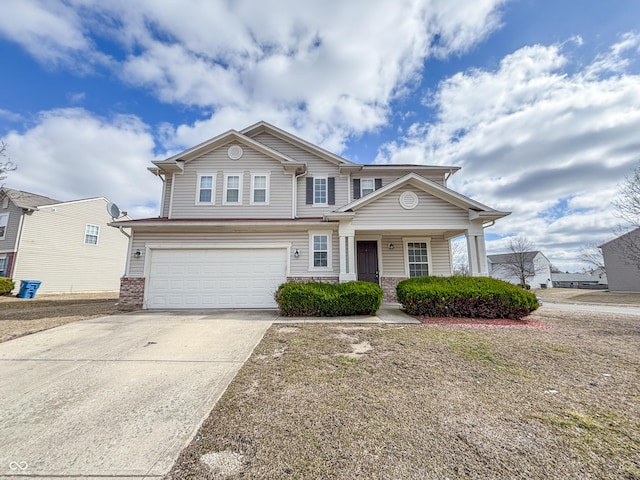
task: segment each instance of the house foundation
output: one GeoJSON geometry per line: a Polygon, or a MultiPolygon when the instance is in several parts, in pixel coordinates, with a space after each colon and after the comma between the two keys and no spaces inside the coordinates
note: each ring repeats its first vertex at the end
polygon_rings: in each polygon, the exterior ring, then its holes
{"type": "Polygon", "coordinates": [[[122,310],[134,310],[141,309],[143,305],[145,284],[145,278],[133,277],[121,277],[118,308],[122,310]]]}

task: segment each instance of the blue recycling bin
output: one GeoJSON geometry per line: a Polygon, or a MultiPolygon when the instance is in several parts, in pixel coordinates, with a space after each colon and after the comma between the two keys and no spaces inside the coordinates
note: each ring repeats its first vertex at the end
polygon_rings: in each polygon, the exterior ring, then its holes
{"type": "Polygon", "coordinates": [[[34,298],[38,289],[41,284],[41,281],[35,280],[22,280],[20,290],[17,296],[19,298],[34,298]]]}

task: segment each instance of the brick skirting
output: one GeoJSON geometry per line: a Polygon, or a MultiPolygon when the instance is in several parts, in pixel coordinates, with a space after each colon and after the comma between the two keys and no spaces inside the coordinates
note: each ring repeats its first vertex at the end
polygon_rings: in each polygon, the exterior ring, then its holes
{"type": "Polygon", "coordinates": [[[335,284],[339,283],[339,277],[287,277],[287,282],[301,282],[305,283],[314,282],[330,283],[335,284]]]}
{"type": "Polygon", "coordinates": [[[383,291],[383,302],[398,302],[397,298],[396,289],[398,283],[406,279],[405,277],[380,277],[380,285],[383,291]]]}
{"type": "Polygon", "coordinates": [[[145,282],[145,278],[131,277],[122,277],[121,279],[119,299],[118,307],[122,310],[132,310],[141,309],[143,305],[145,282]]]}

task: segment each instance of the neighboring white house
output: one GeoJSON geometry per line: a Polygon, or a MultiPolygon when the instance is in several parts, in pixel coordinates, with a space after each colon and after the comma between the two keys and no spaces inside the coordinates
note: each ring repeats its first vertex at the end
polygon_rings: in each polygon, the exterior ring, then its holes
{"type": "Polygon", "coordinates": [[[552,288],[551,262],[539,251],[514,253],[490,255],[487,257],[488,261],[489,273],[491,277],[504,280],[519,286],[521,282],[519,274],[520,268],[525,272],[526,282],[532,288],[552,288]]]}
{"type": "Polygon", "coordinates": [[[640,227],[599,246],[603,254],[609,287],[609,291],[623,293],[628,292],[633,293],[640,292],[640,267],[637,262],[630,259],[630,255],[638,256],[640,253],[640,227]]]}
{"type": "Polygon", "coordinates": [[[37,293],[61,293],[95,291],[117,291],[124,271],[128,240],[121,232],[107,225],[113,220],[107,210],[108,200],[104,198],[94,198],[65,202],[30,193],[2,187],[0,191],[0,275],[12,278],[16,283],[15,294],[20,287],[21,280],[38,280],[42,282],[37,293]]]}
{"type": "Polygon", "coordinates": [[[471,275],[487,275],[484,227],[510,213],[495,210],[448,188],[447,179],[460,168],[447,166],[355,164],[263,121],[241,131],[231,130],[166,160],[153,162],[152,172],[163,180],[160,217],[111,223],[133,230],[126,272],[121,285],[120,304],[146,308],[197,308],[276,307],[274,294],[280,284],[289,280],[305,281],[342,282],[358,279],[380,283],[387,300],[394,300],[396,284],[406,278],[424,275],[452,275],[450,238],[466,235],[471,275]]]}

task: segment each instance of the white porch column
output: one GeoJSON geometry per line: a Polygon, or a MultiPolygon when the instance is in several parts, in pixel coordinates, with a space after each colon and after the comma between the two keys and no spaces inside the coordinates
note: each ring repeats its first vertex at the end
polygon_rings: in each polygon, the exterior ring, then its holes
{"type": "Polygon", "coordinates": [[[356,280],[355,265],[355,247],[354,234],[347,236],[348,252],[348,264],[349,280],[356,280]]]}
{"type": "Polygon", "coordinates": [[[339,235],[339,255],[340,275],[339,273],[340,280],[346,276],[347,272],[346,267],[347,269],[347,260],[346,258],[347,254],[347,250],[345,242],[346,242],[346,237],[343,235],[339,235]]]}
{"type": "Polygon", "coordinates": [[[339,248],[340,270],[339,281],[344,282],[354,280],[356,279],[355,270],[354,244],[355,246],[354,237],[355,233],[350,220],[346,220],[344,221],[340,221],[339,228],[339,248]]]}
{"type": "Polygon", "coordinates": [[[475,235],[469,234],[468,231],[465,235],[467,244],[467,248],[469,269],[469,274],[472,276],[478,276],[479,267],[478,262],[478,257],[476,248],[475,235]]]}
{"type": "Polygon", "coordinates": [[[489,276],[484,233],[467,232],[465,236],[466,236],[468,255],[469,269],[470,276],[489,276]]]}

